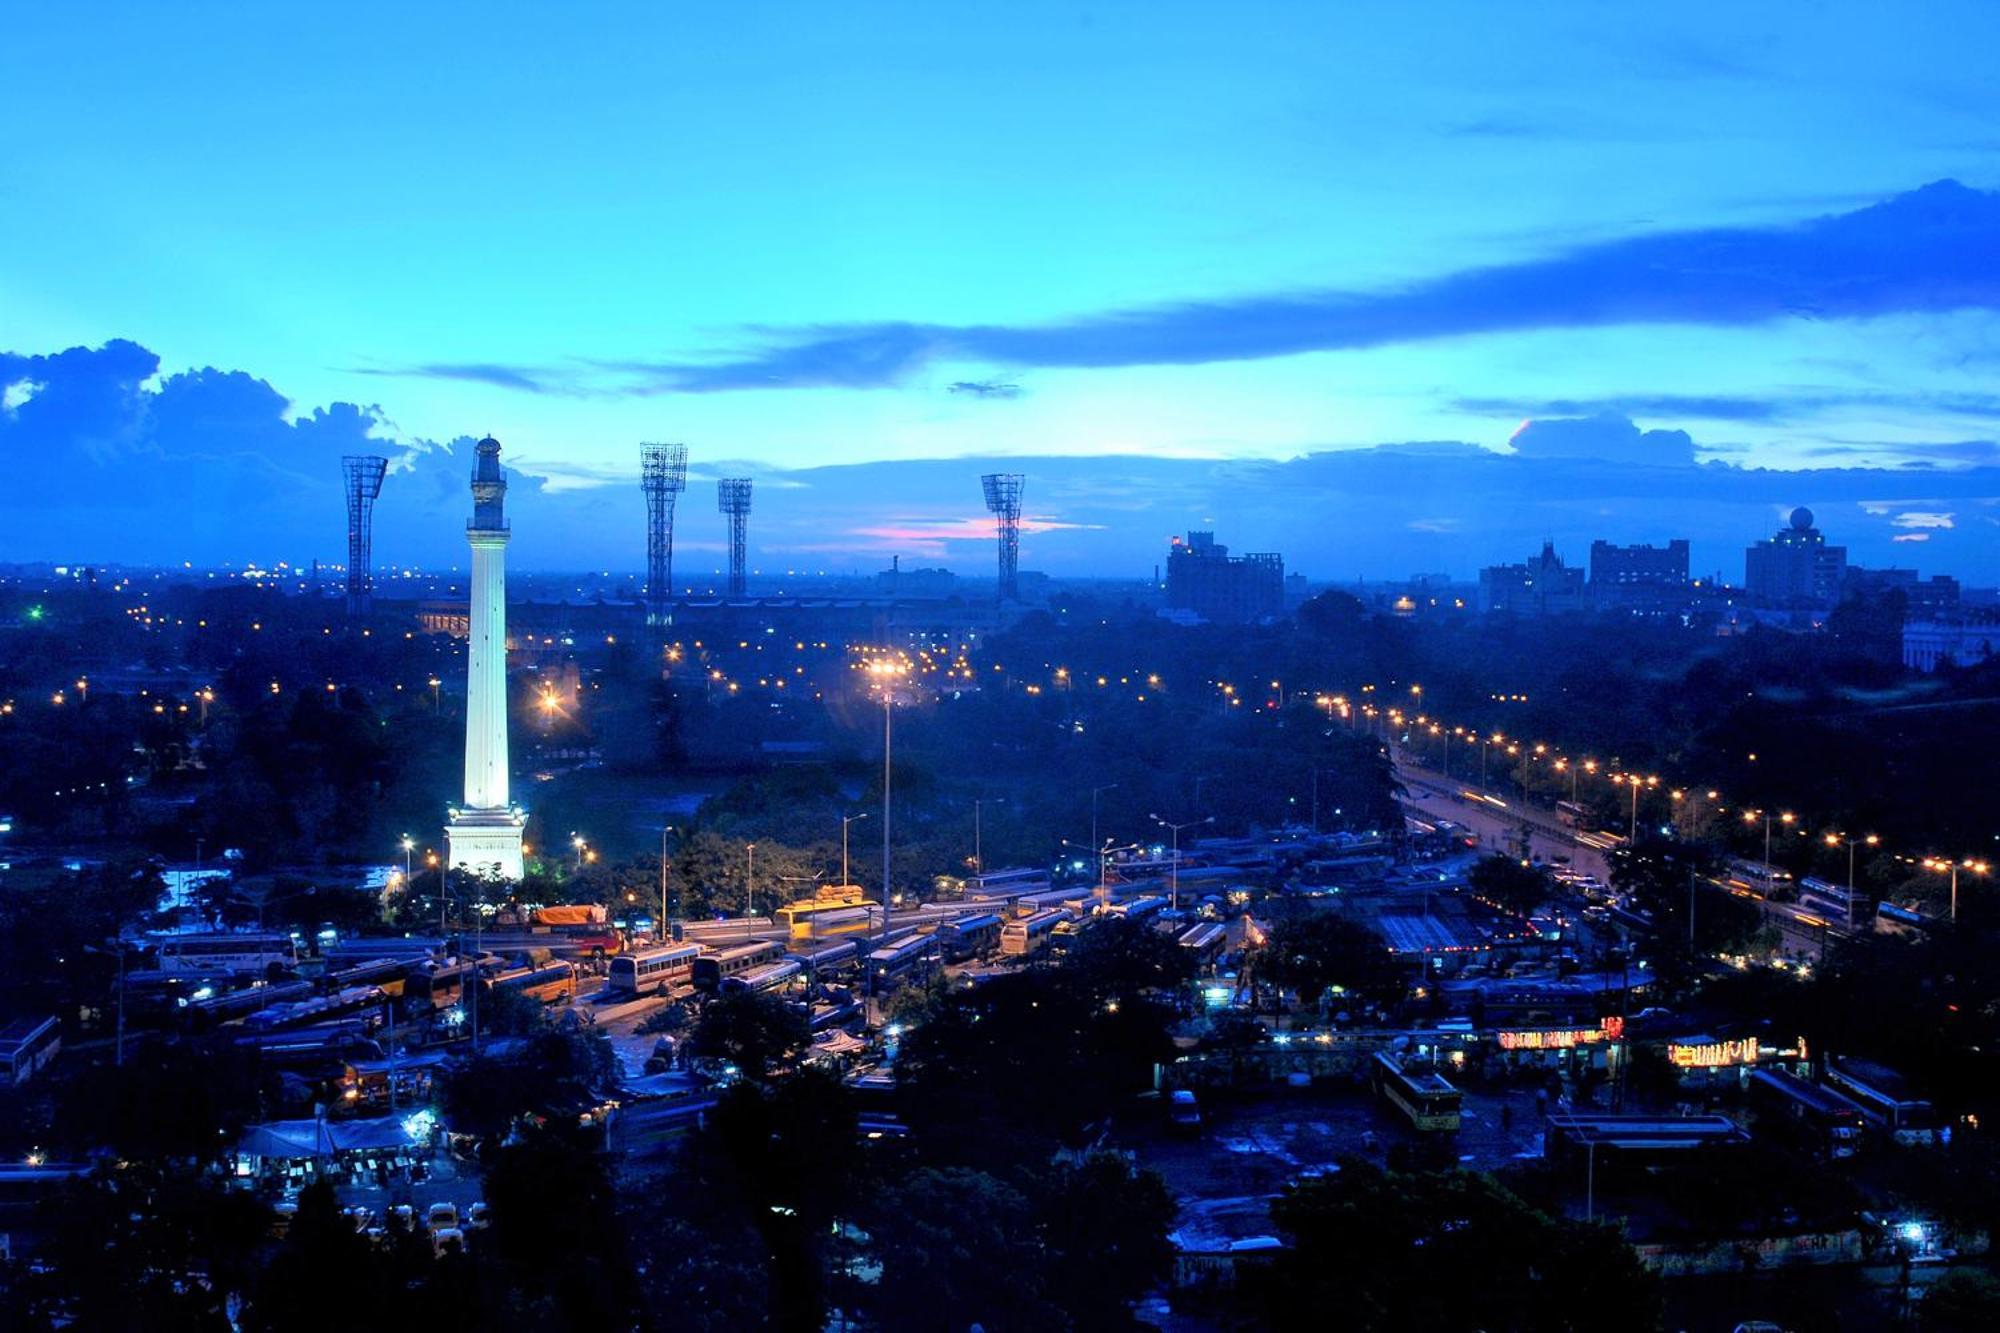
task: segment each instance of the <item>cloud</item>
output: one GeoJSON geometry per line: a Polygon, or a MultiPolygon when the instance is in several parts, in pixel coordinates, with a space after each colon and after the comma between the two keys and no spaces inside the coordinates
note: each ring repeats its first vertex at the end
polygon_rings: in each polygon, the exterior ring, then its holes
{"type": "Polygon", "coordinates": [[[1474,415],[1527,416],[1595,416],[1610,413],[1650,417],[1665,417],[1752,422],[1767,422],[1788,414],[1787,404],[1767,399],[1709,395],[1633,395],[1593,399],[1525,399],[1486,397],[1462,397],[1451,400],[1453,409],[1474,415]]]}
{"type": "Polygon", "coordinates": [[[1917,529],[1951,529],[1955,527],[1953,513],[1909,510],[1897,514],[1891,521],[1893,526],[1900,528],[1917,529]]]}
{"type": "Polygon", "coordinates": [[[1587,417],[1537,419],[1523,422],[1509,440],[1518,455],[1533,458],[1597,459],[1660,466],[1692,466],[1695,461],[1693,440],[1684,430],[1641,431],[1630,419],[1610,412],[1587,417]]]}
{"type": "Polygon", "coordinates": [[[559,381],[558,377],[562,372],[492,363],[433,363],[399,367],[349,367],[349,373],[396,378],[428,378],[477,383],[540,394],[563,394],[577,392],[576,388],[559,381]]]}
{"type": "Polygon", "coordinates": [[[984,399],[1012,399],[1021,397],[1024,393],[1022,386],[1012,382],[989,380],[968,380],[955,382],[947,386],[947,391],[956,395],[967,395],[984,399]]]}
{"type": "MultiPolygon", "coordinates": [[[[935,458],[789,468],[698,455],[675,529],[689,579],[705,573],[724,532],[708,478],[754,475],[759,499],[749,535],[758,562],[869,571],[921,551],[971,575],[990,570],[992,519],[979,510],[979,475],[993,471],[1024,472],[1038,511],[1024,523],[1023,567],[1073,575],[1144,571],[1162,559],[1169,534],[1203,526],[1238,550],[1273,550],[1310,577],[1396,576],[1443,570],[1469,580],[1480,567],[1532,555],[1546,535],[1578,559],[1595,537],[1624,542],[1690,538],[1696,570],[1741,579],[1743,550],[1803,503],[1857,564],[1894,563],[1897,537],[1926,537],[1925,560],[1972,583],[2000,582],[2000,548],[1987,521],[2000,512],[2000,457],[1948,441],[1950,467],[1837,466],[1787,471],[1692,459],[1682,431],[1643,431],[1624,416],[1539,417],[1514,442],[1406,441],[1359,448],[1302,446],[1293,459],[1041,456],[935,458]]],[[[380,407],[345,402],[303,409],[253,372],[209,368],[162,375],[151,351],[117,342],[42,356],[0,354],[0,394],[16,383],[43,386],[0,415],[0,459],[32,504],[15,504],[0,531],[0,559],[147,562],[342,559],[346,542],[339,459],[346,453],[381,453],[393,463],[377,512],[375,551],[379,564],[463,565],[470,441],[398,438],[380,407]]],[[[644,552],[644,496],[622,468],[537,459],[523,446],[508,445],[513,569],[640,569],[644,552]]]]}
{"type": "Polygon", "coordinates": [[[1937,415],[2000,419],[2000,395],[1968,392],[1860,393],[1779,391],[1764,397],[1720,395],[1635,394],[1586,399],[1556,398],[1459,397],[1449,402],[1459,412],[1505,416],[1627,414],[1635,416],[1767,423],[1863,408],[1937,415]]]}
{"type": "Polygon", "coordinates": [[[1927,533],[1920,532],[1918,533],[1908,533],[1895,535],[1890,539],[1895,543],[1924,543],[1929,541],[1931,536],[1927,533]]]}
{"type": "MultiPolygon", "coordinates": [[[[1528,330],[1643,324],[1749,326],[1785,319],[1862,319],[1902,313],[2000,308],[2000,195],[1944,180],[1867,207],[1787,225],[1705,228],[1657,232],[1575,246],[1540,258],[1446,273],[1398,287],[1374,290],[1313,289],[1109,311],[1044,325],[957,325],[900,321],[750,328],[746,348],[721,357],[600,362],[595,370],[613,378],[604,391],[645,394],[812,387],[878,388],[899,385],[935,362],[977,363],[1005,367],[1089,368],[1217,363],[1528,330]]],[[[427,373],[490,374],[504,366],[429,366],[427,373]]]]}

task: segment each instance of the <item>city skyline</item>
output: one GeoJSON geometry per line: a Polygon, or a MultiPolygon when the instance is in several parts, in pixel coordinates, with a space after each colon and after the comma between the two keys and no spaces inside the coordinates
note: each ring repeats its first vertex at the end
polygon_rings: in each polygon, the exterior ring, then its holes
{"type": "MultiPolygon", "coordinates": [[[[1868,564],[1902,563],[1995,583],[2000,397],[1990,391],[2000,214],[1976,33],[1997,20],[1979,7],[1888,40],[1861,11],[1810,25],[1719,10],[1601,30],[1578,11],[1424,25],[1383,7],[1235,22],[1195,6],[1132,15],[864,13],[833,34],[769,18],[619,14],[628,39],[611,52],[588,20],[523,41],[517,24],[378,14],[350,30],[134,14],[92,45],[92,80],[53,78],[84,38],[65,15],[28,15],[0,70],[50,129],[15,154],[0,280],[0,447],[38,503],[0,541],[0,557],[150,562],[338,559],[338,456],[387,455],[382,561],[449,564],[449,531],[412,536],[463,481],[451,440],[505,439],[523,504],[547,506],[520,565],[630,568],[644,556],[637,443],[686,441],[695,485],[753,475],[766,496],[749,533],[754,566],[814,566],[833,548],[864,569],[901,557],[975,571],[986,562],[981,472],[1028,472],[1023,565],[1061,574],[1143,574],[1173,532],[1204,525],[1322,578],[1472,572],[1535,541],[1692,539],[1696,568],[1729,575],[1742,547],[1805,503],[1868,564]],[[1240,484],[1281,477],[1310,521],[1240,484]]],[[[714,565],[712,520],[685,525],[690,570],[714,565]]]]}

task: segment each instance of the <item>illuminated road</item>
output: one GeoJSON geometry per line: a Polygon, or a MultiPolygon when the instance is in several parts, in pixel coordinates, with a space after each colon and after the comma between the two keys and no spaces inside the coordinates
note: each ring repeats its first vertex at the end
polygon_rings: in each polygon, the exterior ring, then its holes
{"type": "Polygon", "coordinates": [[[1482,849],[1503,853],[1516,849],[1525,831],[1529,858],[1551,861],[1558,857],[1566,858],[1574,869],[1609,884],[1609,866],[1603,851],[1575,843],[1569,831],[1561,827],[1553,814],[1488,792],[1488,800],[1470,799],[1460,793],[1476,790],[1473,785],[1414,764],[1404,750],[1394,755],[1396,779],[1405,787],[1404,803],[1428,816],[1462,823],[1478,835],[1482,849]]]}

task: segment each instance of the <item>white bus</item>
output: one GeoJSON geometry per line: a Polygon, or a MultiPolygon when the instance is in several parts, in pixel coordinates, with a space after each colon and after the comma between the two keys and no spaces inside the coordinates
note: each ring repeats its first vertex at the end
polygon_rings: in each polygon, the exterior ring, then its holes
{"type": "Polygon", "coordinates": [[[161,972],[225,972],[265,974],[274,966],[289,970],[298,965],[296,946],[288,934],[234,934],[182,935],[157,937],[155,944],[161,972]]]}
{"type": "Polygon", "coordinates": [[[747,993],[763,993],[777,990],[789,983],[802,972],[801,964],[795,960],[787,959],[744,970],[723,978],[720,984],[720,992],[725,995],[747,993]]]}
{"type": "Polygon", "coordinates": [[[697,989],[711,992],[720,990],[723,980],[776,961],[782,954],[781,946],[776,941],[758,941],[724,948],[706,953],[693,961],[691,979],[697,989]]]}
{"type": "Polygon", "coordinates": [[[615,995],[636,997],[644,994],[663,993],[679,985],[687,984],[692,980],[694,960],[705,952],[702,945],[689,943],[630,954],[620,954],[609,960],[608,989],[615,995]]]}
{"type": "Polygon", "coordinates": [[[1063,910],[1046,910],[1024,918],[1008,922],[1003,926],[1000,937],[1000,951],[1003,956],[1024,957],[1040,952],[1049,945],[1058,926],[1072,919],[1071,914],[1063,910]]]}

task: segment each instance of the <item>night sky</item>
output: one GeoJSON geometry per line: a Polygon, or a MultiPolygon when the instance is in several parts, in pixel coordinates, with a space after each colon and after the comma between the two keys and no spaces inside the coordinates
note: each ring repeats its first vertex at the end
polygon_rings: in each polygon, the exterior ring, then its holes
{"type": "Polygon", "coordinates": [[[10,469],[0,559],[301,562],[343,554],[338,457],[359,451],[395,459],[374,543],[379,563],[462,564],[467,439],[494,432],[517,470],[515,562],[637,570],[644,562],[637,443],[686,441],[692,466],[678,542],[688,572],[720,563],[714,477],[758,477],[752,564],[765,570],[991,565],[976,474],[1000,466],[1029,473],[1023,566],[1059,573],[1145,574],[1173,531],[1212,526],[1236,549],[1276,549],[1312,577],[1470,575],[1552,539],[1579,561],[1589,539],[1693,539],[1696,569],[1741,579],[1741,548],[1804,502],[1857,560],[2000,582],[2000,132],[2000,10],[1990,5],[1861,6],[1007,5],[457,7],[342,5],[314,17],[205,6],[15,12],[0,51],[0,453],[10,469]]]}

